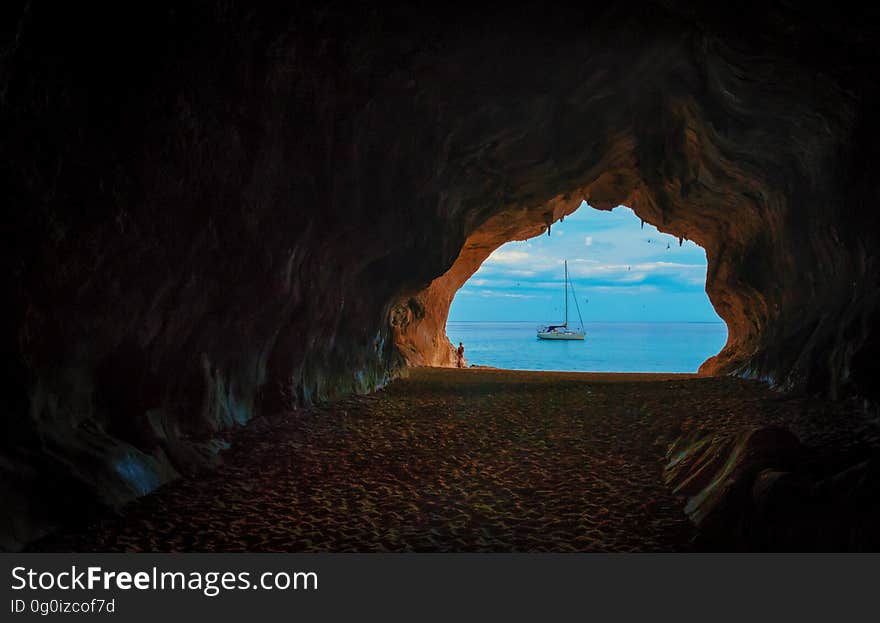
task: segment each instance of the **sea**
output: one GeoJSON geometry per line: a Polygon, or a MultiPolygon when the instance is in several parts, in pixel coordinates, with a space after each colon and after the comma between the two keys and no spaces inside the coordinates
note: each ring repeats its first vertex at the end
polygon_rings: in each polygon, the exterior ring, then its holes
{"type": "Polygon", "coordinates": [[[722,350],[727,338],[727,326],[722,322],[588,322],[584,324],[585,341],[555,341],[541,340],[536,337],[537,322],[484,322],[450,321],[447,325],[447,335],[455,346],[463,341],[467,364],[526,370],[580,371],[595,372],[666,372],[695,373],[702,362],[722,350]]]}

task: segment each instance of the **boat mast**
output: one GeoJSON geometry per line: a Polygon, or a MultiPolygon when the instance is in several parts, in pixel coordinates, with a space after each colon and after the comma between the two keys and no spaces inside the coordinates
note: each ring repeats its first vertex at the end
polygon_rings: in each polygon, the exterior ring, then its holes
{"type": "Polygon", "coordinates": [[[564,325],[567,329],[568,321],[568,297],[567,293],[568,289],[568,279],[567,264],[567,260],[564,261],[565,271],[565,277],[564,281],[565,283],[564,289],[565,287],[565,321],[564,325]]]}

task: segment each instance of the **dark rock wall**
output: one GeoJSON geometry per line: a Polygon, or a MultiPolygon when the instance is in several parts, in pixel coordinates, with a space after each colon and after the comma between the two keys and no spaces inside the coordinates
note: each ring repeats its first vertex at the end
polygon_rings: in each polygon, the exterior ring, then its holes
{"type": "Polygon", "coordinates": [[[9,2],[0,9],[0,178],[4,202],[3,254],[11,319],[2,331],[9,362],[3,399],[0,495],[9,500],[3,546],[16,547],[53,521],[96,499],[113,506],[214,461],[225,429],[262,413],[380,386],[415,361],[440,361],[431,349],[446,348],[442,328],[453,291],[498,243],[540,230],[583,198],[605,210],[623,202],[661,229],[703,244],[709,257],[708,294],[731,330],[727,346],[703,371],[761,377],[786,388],[876,398],[877,313],[876,123],[876,19],[856,13],[815,14],[767,4],[725,15],[695,4],[615,3],[569,10],[539,6],[479,12],[407,5],[402,8],[254,6],[244,2],[54,4],[9,2]],[[451,270],[453,278],[431,291],[431,283],[451,270]]]}

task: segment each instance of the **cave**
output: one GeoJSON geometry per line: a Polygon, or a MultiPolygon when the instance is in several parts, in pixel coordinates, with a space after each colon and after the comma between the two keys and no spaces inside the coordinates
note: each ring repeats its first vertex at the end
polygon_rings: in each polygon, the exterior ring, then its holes
{"type": "MultiPolygon", "coordinates": [[[[227,432],[268,417],[377,390],[421,366],[449,366],[453,356],[444,325],[453,295],[494,249],[508,241],[540,234],[586,201],[599,210],[625,205],[664,233],[695,241],[708,253],[707,294],[730,330],[726,347],[700,367],[700,375],[757,380],[783,395],[813,397],[876,418],[880,327],[876,168],[878,164],[877,16],[853,10],[817,10],[776,2],[724,7],[684,1],[596,3],[550,10],[537,4],[459,11],[450,6],[252,6],[246,2],[204,0],[192,4],[6,2],[0,33],[0,101],[5,264],[9,281],[4,339],[10,356],[3,390],[0,547],[19,550],[63,523],[127,503],[181,477],[196,478],[223,461],[227,432]]],[[[766,431],[738,443],[713,445],[714,452],[786,451],[788,437],[766,431]]],[[[864,487],[877,487],[875,458],[837,465],[841,473],[858,465],[864,487]]]]}

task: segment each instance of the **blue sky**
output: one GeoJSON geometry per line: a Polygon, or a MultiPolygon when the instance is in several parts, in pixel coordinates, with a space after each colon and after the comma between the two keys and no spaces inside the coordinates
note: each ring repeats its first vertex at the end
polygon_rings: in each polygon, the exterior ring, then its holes
{"type": "MultiPolygon", "coordinates": [[[[570,278],[575,288],[584,321],[670,321],[721,322],[705,293],[706,259],[705,250],[688,240],[680,248],[677,238],[660,232],[647,223],[641,228],[639,218],[628,208],[620,206],[609,212],[596,210],[584,203],[577,211],[552,227],[552,232],[526,241],[507,243],[494,252],[456,295],[449,314],[449,321],[522,320],[548,322],[561,320],[564,314],[563,283],[563,260],[568,259],[570,278]]],[[[577,316],[572,307],[570,319],[577,316]]]]}

